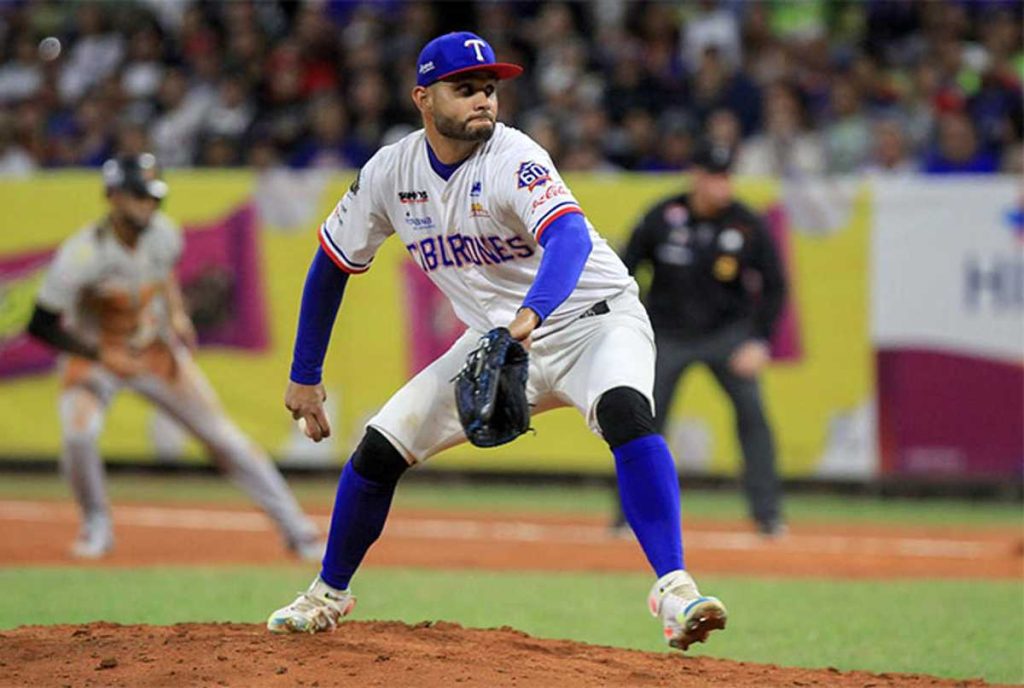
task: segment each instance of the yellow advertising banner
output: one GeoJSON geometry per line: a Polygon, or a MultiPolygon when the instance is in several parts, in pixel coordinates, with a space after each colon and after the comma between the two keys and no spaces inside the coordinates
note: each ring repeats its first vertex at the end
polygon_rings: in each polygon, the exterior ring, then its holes
{"type": "MultiPolygon", "coordinates": [[[[164,210],[186,228],[215,224],[250,203],[261,217],[256,258],[267,342],[256,349],[217,344],[201,349],[197,358],[230,415],[251,437],[284,462],[341,464],[361,436],[365,422],[410,375],[412,302],[406,285],[409,260],[400,241],[387,241],[368,273],[350,280],[324,368],[335,435],[326,443],[315,445],[303,438],[282,406],[299,303],[307,267],[316,247],[316,228],[351,182],[353,174],[258,175],[251,172],[188,171],[168,173],[171,192],[164,210]]],[[[868,250],[870,197],[862,190],[841,223],[826,232],[805,232],[783,220],[799,352],[773,365],[764,377],[764,390],[779,449],[781,472],[787,476],[874,474],[873,449],[863,433],[872,421],[872,359],[868,329],[868,250]]],[[[0,238],[0,265],[51,249],[77,228],[103,215],[104,205],[99,179],[94,173],[64,172],[0,183],[0,207],[4,208],[0,238]]],[[[535,431],[502,448],[484,450],[461,445],[431,460],[432,469],[611,473],[613,464],[610,453],[574,410],[558,410],[535,418],[535,431]]],[[[741,462],[728,401],[704,371],[691,372],[677,394],[666,435],[684,469],[713,474],[735,474],[741,462]]],[[[56,409],[57,379],[52,370],[0,378],[0,456],[56,456],[61,445],[56,409]]],[[[567,178],[588,217],[613,246],[622,246],[632,225],[650,204],[684,187],[680,176],[592,175],[567,178]]],[[[202,449],[143,401],[125,392],[116,399],[108,415],[100,450],[110,459],[165,457],[198,460],[202,449]]],[[[38,280],[38,271],[0,286],[0,345],[27,319],[32,301],[24,296],[38,280]]],[[[764,212],[778,211],[782,190],[771,181],[739,180],[739,197],[764,212]]]]}

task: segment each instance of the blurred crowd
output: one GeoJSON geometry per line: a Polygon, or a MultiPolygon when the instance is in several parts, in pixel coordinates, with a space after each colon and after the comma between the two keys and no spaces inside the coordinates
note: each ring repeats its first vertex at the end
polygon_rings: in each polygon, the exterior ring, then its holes
{"type": "Polygon", "coordinates": [[[147,0],[86,3],[5,0],[0,7],[0,174],[23,174],[38,168],[98,165],[111,154],[153,150],[165,166],[358,167],[379,147],[418,127],[418,116],[409,98],[417,53],[431,37],[449,30],[473,29],[492,43],[500,59],[526,65],[526,76],[501,87],[500,119],[526,131],[550,151],[562,170],[684,170],[701,136],[739,147],[738,172],[771,175],[879,173],[1021,172],[1022,162],[1022,3],[1017,0],[841,0],[682,2],[425,2],[312,0],[308,2],[147,0]],[[50,35],[62,41],[59,57],[39,43],[50,35]]]}

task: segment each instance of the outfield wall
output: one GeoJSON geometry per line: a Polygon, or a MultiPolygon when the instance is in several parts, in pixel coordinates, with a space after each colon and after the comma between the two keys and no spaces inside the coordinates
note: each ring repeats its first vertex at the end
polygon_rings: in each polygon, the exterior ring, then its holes
{"type": "MultiPolygon", "coordinates": [[[[984,182],[985,192],[958,194],[955,181],[936,197],[916,201],[933,205],[932,217],[916,230],[927,235],[933,222],[940,241],[916,238],[936,253],[925,258],[959,264],[959,253],[943,253],[948,237],[958,235],[972,203],[997,206],[1010,215],[972,226],[971,232],[985,232],[983,260],[1008,266],[1005,279],[993,277],[987,261],[964,279],[977,281],[979,298],[1000,304],[968,322],[967,338],[1001,328],[997,378],[1006,382],[992,399],[980,388],[970,394],[1003,439],[985,446],[983,460],[974,460],[976,437],[961,447],[957,436],[931,438],[929,415],[891,425],[876,422],[876,409],[916,408],[915,377],[945,369],[927,357],[915,360],[910,374],[883,355],[878,360],[898,383],[884,386],[888,396],[879,403],[870,302],[887,303],[892,291],[912,313],[916,306],[898,279],[903,270],[913,281],[932,278],[910,259],[886,265],[883,244],[914,218],[915,206],[890,202],[893,187],[867,181],[790,185],[760,180],[739,180],[739,196],[767,214],[785,255],[794,294],[774,349],[777,360],[764,377],[765,392],[776,430],[783,475],[794,477],[872,478],[881,471],[918,473],[939,466],[945,474],[1019,475],[1022,454],[1011,386],[1021,372],[1021,346],[1013,331],[1021,332],[1020,275],[1022,243],[1013,223],[1014,185],[1010,180],[984,182]],[[967,207],[959,216],[934,210],[945,202],[967,207]]],[[[300,293],[308,262],[316,248],[315,228],[351,182],[352,174],[193,171],[168,174],[172,191],[165,210],[186,227],[187,247],[180,277],[200,309],[203,345],[198,358],[234,419],[255,439],[282,460],[299,463],[339,463],[361,435],[364,422],[409,376],[447,343],[458,329],[444,303],[428,290],[398,241],[387,241],[370,272],[351,280],[325,367],[334,434],[330,441],[315,446],[300,435],[281,405],[300,293]]],[[[49,355],[18,334],[28,316],[46,253],[72,230],[102,213],[103,201],[95,173],[60,172],[0,185],[0,456],[54,456],[60,448],[55,403],[57,385],[49,355]]],[[[459,446],[434,459],[434,468],[608,473],[613,469],[608,452],[572,410],[560,410],[535,419],[536,431],[505,447],[485,451],[459,446]]],[[[674,404],[668,437],[685,469],[717,475],[735,474],[740,462],[728,404],[705,371],[693,371],[674,404]]],[[[616,246],[646,206],[683,185],[680,176],[569,176],[574,192],[597,227],[616,246]]],[[[113,405],[102,441],[103,453],[113,460],[158,455],[198,460],[200,450],[172,423],[135,398],[123,394],[113,405]]],[[[934,338],[946,318],[942,311],[919,327],[899,314],[892,316],[912,329],[900,336],[917,351],[966,346],[971,360],[990,357],[991,349],[934,338]]],[[[888,342],[888,330],[875,324],[875,341],[888,342]]],[[[957,251],[974,247],[973,234],[957,251]]],[[[947,322],[961,332],[964,321],[947,322]]]]}

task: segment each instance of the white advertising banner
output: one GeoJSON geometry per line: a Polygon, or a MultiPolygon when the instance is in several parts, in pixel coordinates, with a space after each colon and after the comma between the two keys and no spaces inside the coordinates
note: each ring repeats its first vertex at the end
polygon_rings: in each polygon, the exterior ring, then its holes
{"type": "Polygon", "coordinates": [[[1024,236],[1020,228],[1021,180],[1014,178],[920,178],[875,184],[872,244],[872,329],[875,345],[886,347],[910,347],[949,351],[1018,363],[1024,358],[1024,236]]]}
{"type": "Polygon", "coordinates": [[[949,177],[875,183],[872,241],[872,335],[875,350],[879,448],[883,473],[930,478],[1019,479],[1024,465],[1024,214],[1021,181],[1015,178],[981,178],[949,177]]]}

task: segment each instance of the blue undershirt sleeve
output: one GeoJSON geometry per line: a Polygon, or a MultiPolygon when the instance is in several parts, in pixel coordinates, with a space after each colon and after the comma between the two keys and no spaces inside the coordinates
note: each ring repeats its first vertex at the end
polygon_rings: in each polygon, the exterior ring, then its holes
{"type": "Polygon", "coordinates": [[[537,314],[542,322],[564,302],[576,287],[593,246],[585,218],[581,213],[570,213],[556,219],[543,232],[540,241],[544,251],[536,277],[524,300],[522,307],[531,309],[537,314]]]}
{"type": "Polygon", "coordinates": [[[302,298],[290,376],[291,381],[299,384],[314,385],[321,381],[323,363],[336,317],[349,275],[336,266],[322,248],[318,248],[306,277],[302,298]]]}

